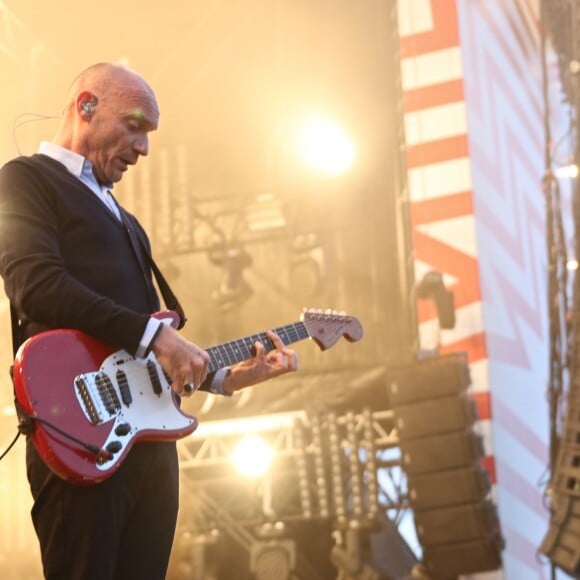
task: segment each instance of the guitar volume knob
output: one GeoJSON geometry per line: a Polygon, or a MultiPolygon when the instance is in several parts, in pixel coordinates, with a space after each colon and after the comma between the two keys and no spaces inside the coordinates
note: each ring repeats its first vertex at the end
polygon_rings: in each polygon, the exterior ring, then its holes
{"type": "Polygon", "coordinates": [[[114,454],[115,453],[119,452],[122,448],[122,446],[121,442],[117,441],[111,441],[111,442],[107,444],[106,448],[109,452],[114,454]]]}
{"type": "Polygon", "coordinates": [[[131,427],[129,423],[120,423],[115,429],[115,434],[119,436],[124,436],[130,433],[131,427]]]}

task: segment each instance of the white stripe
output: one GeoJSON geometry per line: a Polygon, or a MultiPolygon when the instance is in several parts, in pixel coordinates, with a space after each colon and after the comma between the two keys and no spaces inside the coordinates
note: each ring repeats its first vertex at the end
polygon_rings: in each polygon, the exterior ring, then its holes
{"type": "Polygon", "coordinates": [[[456,321],[455,328],[444,331],[442,338],[442,344],[447,345],[460,340],[464,340],[476,334],[479,334],[483,329],[483,315],[481,302],[476,302],[456,309],[456,321]]]}
{"type": "Polygon", "coordinates": [[[470,257],[477,258],[478,252],[475,231],[475,221],[473,215],[461,216],[420,225],[416,229],[422,233],[445,244],[470,257]]]}
{"type": "Polygon", "coordinates": [[[406,143],[410,146],[459,135],[465,135],[467,132],[467,124],[465,102],[458,102],[453,103],[405,114],[405,135],[406,143]]]}
{"type": "Polygon", "coordinates": [[[470,393],[476,394],[490,391],[489,384],[489,364],[487,358],[479,361],[469,364],[471,380],[470,393]]]}
{"type": "Polygon", "coordinates": [[[484,450],[484,455],[489,456],[493,455],[493,443],[491,427],[491,421],[486,419],[487,420],[477,420],[472,429],[478,436],[479,434],[482,438],[484,450]]]}
{"type": "Polygon", "coordinates": [[[441,332],[437,318],[435,318],[422,322],[419,326],[419,346],[421,351],[433,351],[433,354],[436,354],[441,344],[441,332]]]}
{"type": "MultiPolygon", "coordinates": [[[[417,258],[414,262],[415,279],[419,285],[425,275],[434,270],[433,266],[430,264],[417,258]]],[[[443,282],[446,288],[447,287],[456,283],[457,283],[458,279],[450,274],[445,272],[441,272],[443,278],[443,282]]]]}
{"type": "Polygon", "coordinates": [[[404,91],[416,89],[448,81],[462,79],[462,65],[460,47],[454,47],[446,49],[437,51],[414,57],[409,57],[401,60],[401,66],[402,86],[404,91]]]}
{"type": "Polygon", "coordinates": [[[468,158],[461,158],[416,168],[410,169],[408,173],[409,194],[411,201],[416,201],[433,198],[455,193],[471,190],[472,186],[470,162],[468,158]]]}
{"type": "MultiPolygon", "coordinates": [[[[493,433],[494,453],[498,462],[500,461],[510,466],[513,471],[517,473],[524,479],[532,483],[537,482],[544,473],[546,469],[546,463],[527,447],[502,426],[498,424],[494,417],[493,426],[493,433]]],[[[501,474],[498,474],[498,486],[502,487],[501,474]]]]}
{"type": "MultiPolygon", "coordinates": [[[[511,554],[508,543],[508,546],[502,556],[503,568],[505,572],[505,577],[511,580],[525,579],[526,580],[544,580],[549,577],[546,569],[546,575],[541,575],[536,571],[530,568],[528,565],[511,554]]],[[[518,533],[520,530],[514,527],[518,523],[511,524],[512,529],[518,533]]],[[[556,576],[560,580],[564,579],[560,576],[556,576]]],[[[546,560],[545,567],[550,563],[546,560]]],[[[520,528],[526,525],[524,524],[520,524],[520,528]]],[[[537,545],[539,546],[540,542],[538,540],[537,545]]],[[[545,526],[547,530],[547,522],[545,526]]]]}
{"type": "MultiPolygon", "coordinates": [[[[498,484],[497,488],[501,520],[506,522],[508,526],[515,530],[515,526],[519,522],[525,522],[525,526],[519,526],[518,532],[532,544],[537,546],[541,543],[542,535],[546,530],[547,526],[548,510],[546,510],[546,517],[542,518],[537,512],[529,508],[520,498],[517,494],[517,489],[513,493],[506,490],[498,484]]],[[[531,578],[532,576],[518,577],[519,578],[531,578]]],[[[538,489],[538,496],[541,494],[538,489]]]]}
{"type": "Polygon", "coordinates": [[[433,29],[433,22],[431,6],[431,0],[398,0],[398,21],[399,33],[401,37],[408,36],[428,31],[433,29]]]}

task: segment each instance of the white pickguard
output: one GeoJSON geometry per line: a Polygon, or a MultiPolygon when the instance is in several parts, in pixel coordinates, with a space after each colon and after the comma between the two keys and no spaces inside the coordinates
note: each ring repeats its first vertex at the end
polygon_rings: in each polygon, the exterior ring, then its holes
{"type": "MultiPolygon", "coordinates": [[[[127,446],[137,435],[147,431],[156,431],[156,439],[163,439],[163,431],[172,432],[186,430],[196,423],[195,419],[181,413],[175,402],[172,389],[153,354],[146,359],[136,359],[125,351],[121,350],[114,353],[104,360],[99,371],[86,373],[77,378],[82,378],[99,416],[99,424],[114,421],[109,436],[102,446],[105,450],[110,443],[117,442],[121,445],[114,455],[120,457],[127,446]],[[99,373],[106,373],[120,402],[120,408],[114,412],[108,411],[102,401],[96,379],[99,373]],[[119,369],[125,373],[132,400],[128,405],[123,402],[121,388],[116,377],[119,369]],[[152,361],[156,368],[161,390],[159,394],[155,393],[147,366],[148,361],[152,361]],[[122,426],[129,426],[128,433],[118,433],[122,426]]],[[[87,419],[91,421],[86,404],[75,387],[77,399],[87,419]]],[[[101,470],[108,470],[116,461],[112,460],[97,466],[101,470]]],[[[147,438],[145,433],[143,439],[147,438]]]]}

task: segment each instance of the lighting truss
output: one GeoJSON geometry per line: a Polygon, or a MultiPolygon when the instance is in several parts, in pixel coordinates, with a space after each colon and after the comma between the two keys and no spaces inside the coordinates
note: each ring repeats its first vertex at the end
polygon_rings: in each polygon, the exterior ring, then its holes
{"type": "Polygon", "coordinates": [[[339,527],[344,527],[357,520],[358,524],[371,522],[379,510],[401,510],[406,504],[400,481],[394,481],[393,472],[400,463],[396,458],[384,462],[380,454],[398,448],[398,439],[392,423],[392,411],[364,411],[360,413],[309,415],[303,412],[290,413],[247,419],[217,422],[213,425],[203,426],[191,436],[179,442],[180,464],[185,490],[190,483],[195,486],[196,499],[201,497],[201,489],[210,496],[217,493],[224,500],[210,508],[206,500],[204,509],[216,509],[209,521],[206,512],[201,522],[224,520],[231,524],[232,513],[240,520],[257,524],[268,515],[281,520],[334,519],[339,527]],[[246,485],[233,471],[231,456],[243,433],[257,433],[268,442],[276,457],[274,470],[258,485],[253,483],[246,485]],[[248,506],[248,502],[255,505],[244,515],[240,505],[248,506]],[[385,478],[391,482],[386,491],[384,484],[385,478]],[[258,505],[256,494],[261,495],[262,504],[258,505]]]}
{"type": "Polygon", "coordinates": [[[300,548],[296,530],[307,530],[311,526],[321,526],[331,545],[333,537],[336,543],[331,553],[343,552],[338,548],[354,533],[358,541],[377,530],[377,515],[400,514],[408,504],[400,480],[403,473],[398,454],[398,437],[394,427],[392,410],[374,411],[367,409],[360,412],[333,413],[310,415],[304,412],[285,413],[228,421],[218,421],[202,424],[194,434],[178,443],[182,485],[182,521],[179,537],[193,538],[198,561],[204,561],[204,548],[220,542],[233,543],[254,561],[257,552],[270,547],[274,550],[287,550],[298,577],[316,580],[326,577],[300,548]],[[270,473],[258,481],[243,478],[235,472],[231,458],[236,446],[244,435],[256,435],[267,442],[276,455],[270,473]]]}

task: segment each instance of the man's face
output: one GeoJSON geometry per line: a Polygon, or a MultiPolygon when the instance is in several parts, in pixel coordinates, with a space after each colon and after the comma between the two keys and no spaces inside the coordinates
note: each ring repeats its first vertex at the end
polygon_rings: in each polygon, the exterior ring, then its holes
{"type": "Polygon", "coordinates": [[[135,80],[130,80],[107,90],[101,95],[96,95],[98,102],[91,120],[89,147],[86,157],[93,163],[93,171],[100,184],[119,182],[128,166],[136,163],[140,155],[147,155],[149,149],[148,134],[158,128],[159,114],[156,98],[147,87],[135,80]]]}

